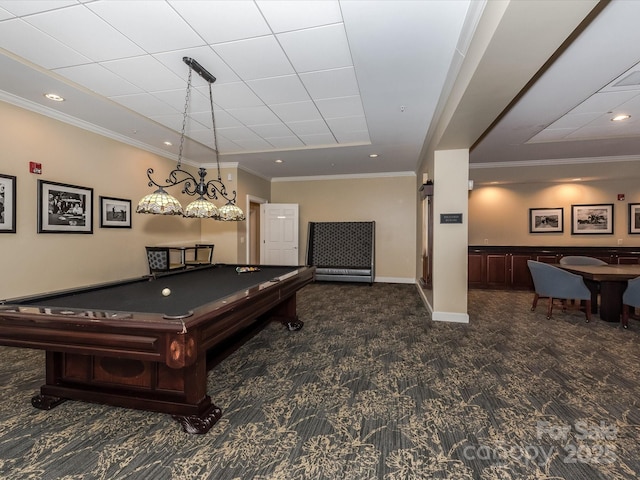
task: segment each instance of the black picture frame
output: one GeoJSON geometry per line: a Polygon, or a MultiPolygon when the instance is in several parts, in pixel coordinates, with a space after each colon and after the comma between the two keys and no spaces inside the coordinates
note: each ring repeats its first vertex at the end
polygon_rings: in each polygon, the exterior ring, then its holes
{"type": "Polygon", "coordinates": [[[614,233],[614,204],[581,204],[579,205],[572,205],[572,235],[605,235],[614,233]]]}
{"type": "Polygon", "coordinates": [[[100,209],[100,228],[132,228],[132,202],[128,199],[101,196],[99,197],[100,209]]]}
{"type": "Polygon", "coordinates": [[[564,233],[564,210],[561,206],[556,208],[529,208],[529,233],[564,233]]]}
{"type": "Polygon", "coordinates": [[[0,174],[0,233],[16,233],[16,188],[17,180],[15,176],[0,174]]]}
{"type": "Polygon", "coordinates": [[[72,233],[93,234],[93,188],[42,180],[38,180],[38,233],[72,233]]]}
{"type": "Polygon", "coordinates": [[[640,234],[640,203],[630,203],[628,206],[628,234],[640,234]]]}

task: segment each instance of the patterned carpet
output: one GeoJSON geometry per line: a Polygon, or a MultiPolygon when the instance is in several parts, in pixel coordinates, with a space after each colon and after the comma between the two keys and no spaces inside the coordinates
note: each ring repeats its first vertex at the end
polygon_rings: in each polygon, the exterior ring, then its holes
{"type": "Polygon", "coordinates": [[[298,311],[306,326],[299,332],[289,332],[279,324],[270,325],[209,373],[209,393],[224,415],[207,435],[188,435],[167,415],[69,401],[48,412],[32,409],[30,400],[44,380],[43,352],[0,347],[0,479],[48,479],[246,479],[267,480],[312,479],[388,480],[439,479],[525,480],[532,479],[633,479],[640,475],[640,323],[632,322],[628,332],[595,318],[587,325],[581,312],[557,313],[548,321],[541,305],[536,312],[530,312],[531,293],[469,291],[470,325],[432,322],[413,285],[311,284],[299,292],[298,311]]]}

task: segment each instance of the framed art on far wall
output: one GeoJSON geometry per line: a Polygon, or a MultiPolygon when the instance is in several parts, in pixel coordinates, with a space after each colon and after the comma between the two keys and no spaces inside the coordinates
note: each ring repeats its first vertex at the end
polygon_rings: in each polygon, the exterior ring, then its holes
{"type": "Polygon", "coordinates": [[[100,228],[131,228],[131,200],[115,198],[100,196],[100,228]]]}
{"type": "Polygon", "coordinates": [[[613,234],[614,216],[614,204],[587,204],[585,205],[572,205],[572,229],[571,234],[613,234]]]}
{"type": "Polygon", "coordinates": [[[629,234],[640,234],[640,203],[629,203],[629,216],[628,220],[629,234]]]}
{"type": "Polygon", "coordinates": [[[529,208],[529,233],[562,233],[564,230],[563,208],[529,208]]]}
{"type": "Polygon", "coordinates": [[[16,233],[16,177],[7,175],[0,174],[0,233],[16,233]]]}
{"type": "Polygon", "coordinates": [[[93,233],[93,189],[84,187],[46,181],[38,179],[38,233],[93,233]]]}

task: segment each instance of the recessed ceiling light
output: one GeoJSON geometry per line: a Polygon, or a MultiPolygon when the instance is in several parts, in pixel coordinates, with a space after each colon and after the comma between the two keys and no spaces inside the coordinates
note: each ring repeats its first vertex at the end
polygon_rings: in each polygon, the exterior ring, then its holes
{"type": "Polygon", "coordinates": [[[372,158],[376,158],[380,155],[376,154],[370,154],[369,157],[372,158]]]}
{"type": "Polygon", "coordinates": [[[610,120],[615,121],[621,121],[626,120],[630,118],[630,115],[624,114],[620,114],[622,115],[617,115],[610,120]]]}
{"type": "Polygon", "coordinates": [[[164,145],[168,146],[172,146],[173,145],[172,142],[168,141],[164,141],[164,143],[163,141],[164,145]]]}
{"type": "Polygon", "coordinates": [[[275,163],[283,163],[283,160],[279,159],[277,159],[276,158],[275,163]]]}
{"type": "Polygon", "coordinates": [[[582,181],[582,178],[573,178],[572,181],[582,181]]]}
{"type": "Polygon", "coordinates": [[[43,95],[47,98],[47,99],[58,102],[63,102],[65,99],[62,97],[56,94],[52,93],[47,93],[43,95]]]}

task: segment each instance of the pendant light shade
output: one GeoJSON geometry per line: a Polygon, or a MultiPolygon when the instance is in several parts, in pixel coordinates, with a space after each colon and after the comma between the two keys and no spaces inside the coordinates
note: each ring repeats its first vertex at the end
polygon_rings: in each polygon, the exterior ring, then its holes
{"type": "Polygon", "coordinates": [[[142,213],[168,215],[183,215],[183,208],[179,201],[160,187],[152,193],[147,195],[140,200],[136,209],[136,213],[142,213]]]}
{"type": "Polygon", "coordinates": [[[228,203],[218,209],[218,214],[217,219],[223,221],[242,221],[246,219],[242,210],[234,204],[228,203]]]}
{"type": "Polygon", "coordinates": [[[217,218],[218,214],[219,214],[218,209],[213,203],[207,200],[202,196],[189,204],[185,209],[183,215],[189,218],[217,218]]]}

